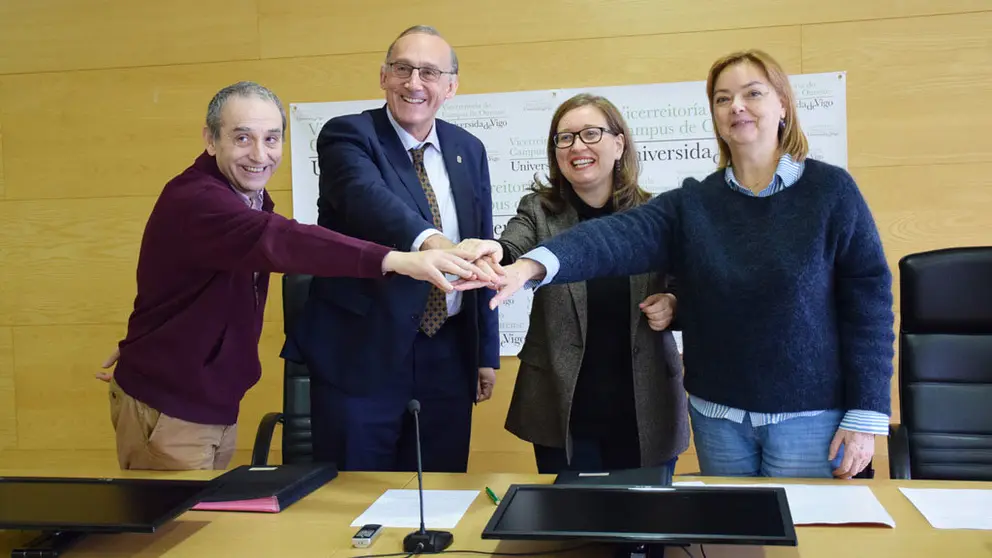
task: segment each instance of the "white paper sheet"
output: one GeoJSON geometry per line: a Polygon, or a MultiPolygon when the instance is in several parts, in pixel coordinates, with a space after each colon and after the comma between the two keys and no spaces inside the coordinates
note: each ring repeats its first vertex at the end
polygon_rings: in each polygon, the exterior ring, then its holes
{"type": "Polygon", "coordinates": [[[963,529],[992,530],[992,490],[972,489],[927,489],[899,488],[902,492],[935,529],[963,529]]]}
{"type": "Polygon", "coordinates": [[[801,484],[716,484],[695,481],[682,483],[676,481],[672,486],[703,486],[750,487],[781,487],[785,489],[788,502],[794,525],[829,524],[878,524],[895,527],[895,522],[878,500],[868,486],[807,485],[801,484]]]}
{"type": "MultiPolygon", "coordinates": [[[[418,490],[412,489],[390,489],[384,493],[351,524],[352,528],[368,524],[380,524],[386,527],[420,528],[420,514],[418,490]]],[[[476,497],[481,493],[477,490],[424,490],[424,520],[426,529],[451,529],[455,527],[476,497]]]]}

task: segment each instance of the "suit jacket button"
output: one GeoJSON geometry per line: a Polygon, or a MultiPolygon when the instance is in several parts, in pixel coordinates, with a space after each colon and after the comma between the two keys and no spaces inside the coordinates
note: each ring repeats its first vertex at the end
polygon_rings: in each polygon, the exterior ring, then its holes
{"type": "Polygon", "coordinates": [[[639,347],[635,346],[632,351],[633,354],[636,355],[639,353],[639,347]]]}

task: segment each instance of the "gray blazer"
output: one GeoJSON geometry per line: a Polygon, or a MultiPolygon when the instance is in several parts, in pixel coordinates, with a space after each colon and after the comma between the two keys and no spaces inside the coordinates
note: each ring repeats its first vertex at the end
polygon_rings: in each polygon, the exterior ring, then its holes
{"type": "MultiPolygon", "coordinates": [[[[565,448],[570,461],[572,453],[571,435],[568,429],[572,399],[582,361],[587,327],[587,294],[585,281],[563,285],[544,286],[535,292],[528,330],[524,344],[518,356],[521,362],[505,425],[507,430],[526,441],[552,447],[565,448]]],[[[665,286],[664,278],[655,273],[630,276],[631,306],[631,348],[635,402],[642,466],[657,466],[687,450],[689,439],[687,399],[682,380],[682,364],[673,333],[652,331],[637,305],[650,294],[662,292],[665,286]]],[[[547,239],[577,224],[579,216],[571,205],[560,215],[549,214],[541,205],[539,195],[532,193],[521,198],[516,214],[507,224],[499,240],[514,260],[547,239]]]]}

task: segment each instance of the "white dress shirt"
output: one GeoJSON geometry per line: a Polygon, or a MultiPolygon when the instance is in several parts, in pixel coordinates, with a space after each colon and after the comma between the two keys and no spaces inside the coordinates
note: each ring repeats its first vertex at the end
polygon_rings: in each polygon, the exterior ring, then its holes
{"type": "MultiPolygon", "coordinates": [[[[438,205],[443,233],[431,227],[426,229],[416,237],[410,249],[414,252],[419,251],[422,244],[432,234],[442,234],[456,244],[461,240],[457,215],[449,178],[442,154],[435,125],[423,142],[419,141],[397,123],[388,107],[386,111],[390,123],[396,132],[408,156],[412,163],[411,149],[420,148],[425,142],[432,145],[424,151],[424,165],[438,205]]],[[[460,291],[445,294],[449,317],[460,312],[462,296],[460,291]]],[[[450,281],[454,276],[448,276],[450,281]]]]}

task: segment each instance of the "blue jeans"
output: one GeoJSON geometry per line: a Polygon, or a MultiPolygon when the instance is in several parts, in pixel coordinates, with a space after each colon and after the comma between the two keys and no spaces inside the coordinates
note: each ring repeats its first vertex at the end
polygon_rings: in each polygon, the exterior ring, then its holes
{"type": "Polygon", "coordinates": [[[758,427],[751,426],[750,415],[745,415],[744,423],[739,424],[729,420],[706,417],[689,404],[692,430],[701,473],[708,476],[741,476],[831,478],[833,470],[838,467],[843,456],[843,446],[834,460],[828,460],[830,444],[843,417],[843,411],[837,410],[826,411],[816,416],[792,418],[775,424],[758,427]]]}

